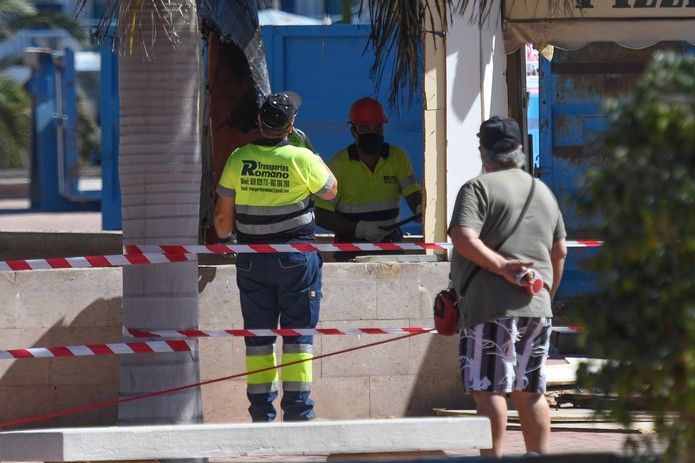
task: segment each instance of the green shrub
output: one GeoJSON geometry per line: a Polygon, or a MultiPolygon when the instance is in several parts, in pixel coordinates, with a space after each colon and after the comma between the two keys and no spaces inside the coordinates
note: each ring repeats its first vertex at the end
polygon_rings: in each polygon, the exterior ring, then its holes
{"type": "Polygon", "coordinates": [[[581,209],[585,216],[602,217],[599,234],[606,241],[588,266],[599,279],[599,289],[577,313],[585,328],[584,340],[590,356],[612,360],[597,373],[582,372],[587,385],[618,397],[610,406],[610,414],[626,425],[630,423],[629,405],[632,398],[639,396],[655,419],[657,434],[668,443],[666,458],[680,456],[683,462],[695,462],[695,56],[662,53],[653,58],[633,97],[608,103],[606,109],[610,127],[605,140],[610,162],[599,170],[590,171],[586,179],[581,209]],[[668,419],[675,412],[676,419],[668,419]]]}
{"type": "Polygon", "coordinates": [[[30,132],[29,117],[31,109],[31,101],[29,96],[22,87],[6,76],[0,76],[0,168],[19,168],[25,166],[27,155],[27,150],[29,146],[30,132]]]}

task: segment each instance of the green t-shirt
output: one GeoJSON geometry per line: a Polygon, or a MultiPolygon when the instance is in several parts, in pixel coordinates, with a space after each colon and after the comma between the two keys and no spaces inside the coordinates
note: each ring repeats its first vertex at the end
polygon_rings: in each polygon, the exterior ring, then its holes
{"type": "MultiPolygon", "coordinates": [[[[458,194],[449,228],[459,225],[478,231],[483,242],[492,249],[509,234],[517,221],[531,188],[531,176],[520,169],[513,168],[481,175],[463,185],[458,194]]],[[[540,180],[536,180],[536,188],[531,203],[519,227],[497,252],[505,257],[533,261],[535,270],[539,273],[547,287],[552,287],[553,275],[550,253],[553,243],[566,237],[564,222],[556,200],[551,191],[540,180]]],[[[467,327],[500,318],[513,316],[534,317],[552,317],[550,294],[547,289],[530,298],[520,287],[507,282],[504,278],[482,269],[473,279],[459,305],[461,311],[460,326],[467,327]]],[[[451,262],[451,279],[459,294],[462,286],[476,266],[454,250],[451,262]]]]}

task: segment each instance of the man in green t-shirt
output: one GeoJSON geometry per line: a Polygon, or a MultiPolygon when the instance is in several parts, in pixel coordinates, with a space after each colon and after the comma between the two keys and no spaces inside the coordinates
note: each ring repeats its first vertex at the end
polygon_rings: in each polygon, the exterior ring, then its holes
{"type": "Polygon", "coordinates": [[[527,452],[545,453],[549,451],[550,420],[548,403],[545,398],[545,364],[548,354],[552,315],[551,303],[560,283],[566,254],[565,229],[561,213],[553,194],[545,185],[522,170],[526,157],[522,149],[519,126],[513,119],[494,117],[481,124],[479,149],[485,173],[463,185],[458,194],[448,232],[455,247],[451,262],[452,282],[459,296],[461,340],[459,357],[464,388],[473,394],[479,414],[487,416],[492,422],[493,450],[480,450],[483,456],[501,456],[502,442],[507,421],[506,394],[510,394],[519,413],[527,452]],[[538,294],[526,290],[518,277],[530,267],[545,284],[538,294]]]}
{"type": "MultiPolygon", "coordinates": [[[[261,107],[259,115],[260,139],[235,150],[227,160],[217,188],[218,198],[215,213],[215,228],[221,239],[236,231],[238,243],[293,243],[314,241],[315,226],[313,196],[331,201],[337,194],[337,180],[320,158],[308,149],[288,144],[287,137],[293,130],[294,119],[301,100],[295,93],[284,92],[269,95],[261,107]]],[[[245,329],[268,329],[283,328],[315,328],[319,318],[322,260],[317,252],[289,252],[270,254],[238,254],[236,263],[237,281],[245,329]]],[[[312,383],[312,336],[283,336],[282,363],[298,362],[283,368],[280,377],[276,369],[275,336],[245,337],[247,371],[268,370],[247,376],[247,396],[250,402],[249,412],[253,421],[273,421],[277,415],[273,403],[278,394],[278,380],[282,382],[283,394],[281,404],[284,421],[305,421],[315,418],[314,403],[309,397],[312,383]]]]}

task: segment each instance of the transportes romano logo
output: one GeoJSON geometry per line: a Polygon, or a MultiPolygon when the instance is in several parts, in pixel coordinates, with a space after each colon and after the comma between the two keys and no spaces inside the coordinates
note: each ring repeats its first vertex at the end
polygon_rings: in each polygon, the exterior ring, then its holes
{"type": "Polygon", "coordinates": [[[289,177],[289,169],[287,165],[273,164],[266,164],[253,160],[242,160],[243,164],[241,174],[242,177],[246,176],[263,178],[288,179],[289,177]]]}

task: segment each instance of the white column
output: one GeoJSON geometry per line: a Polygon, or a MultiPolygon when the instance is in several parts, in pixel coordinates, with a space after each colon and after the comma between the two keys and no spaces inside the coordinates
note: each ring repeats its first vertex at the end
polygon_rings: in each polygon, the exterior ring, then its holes
{"type": "Polygon", "coordinates": [[[447,152],[447,221],[450,220],[456,196],[463,183],[479,174],[481,170],[481,163],[478,150],[478,140],[476,135],[481,122],[493,115],[507,115],[508,109],[506,80],[505,82],[506,60],[501,25],[500,1],[495,1],[485,23],[479,27],[477,21],[471,21],[470,11],[466,11],[464,15],[456,16],[447,36],[447,152]]]}

